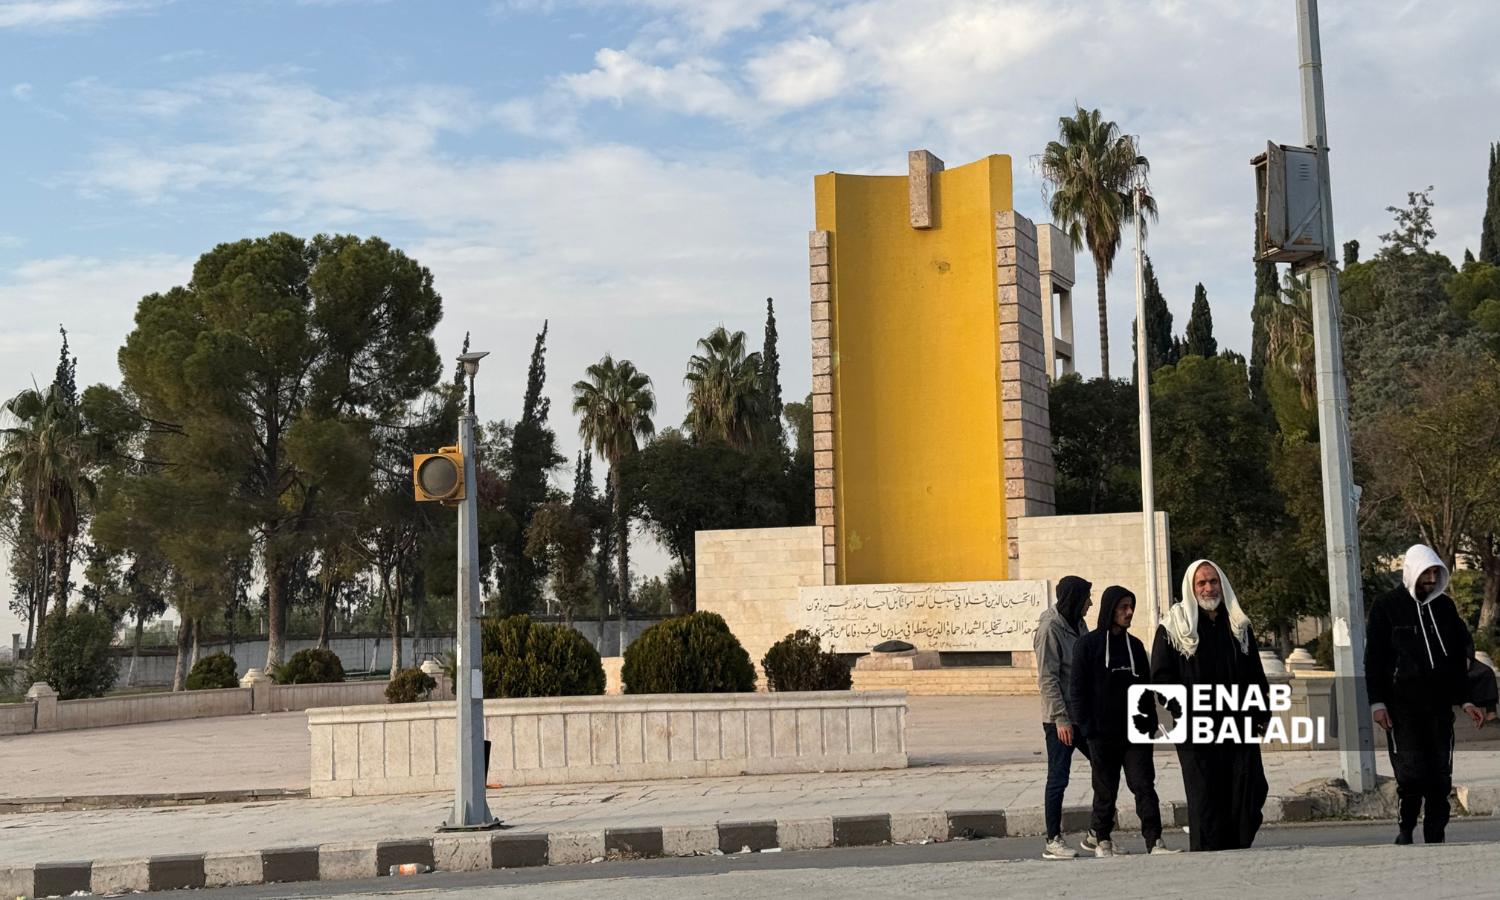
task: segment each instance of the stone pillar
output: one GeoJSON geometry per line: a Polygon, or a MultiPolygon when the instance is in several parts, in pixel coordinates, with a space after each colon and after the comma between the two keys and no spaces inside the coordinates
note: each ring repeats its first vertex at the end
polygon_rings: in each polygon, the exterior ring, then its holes
{"type": "Polygon", "coordinates": [[[1071,242],[1064,232],[1049,223],[1037,227],[1038,263],[1042,309],[1043,343],[1045,358],[1045,370],[1049,379],[1057,377],[1057,361],[1063,362],[1063,374],[1073,373],[1073,330],[1071,292],[1075,282],[1074,255],[1071,242]]]}
{"type": "Polygon", "coordinates": [[[259,668],[251,667],[239,681],[241,688],[251,688],[252,712],[261,713],[274,712],[272,698],[273,681],[259,668]]]}
{"type": "Polygon", "coordinates": [[[938,200],[935,175],[944,170],[944,162],[929,151],[922,149],[908,152],[909,174],[909,217],[911,227],[920,230],[931,229],[938,226],[938,200]]]}
{"type": "Polygon", "coordinates": [[[809,234],[812,359],[812,400],[815,498],[815,522],[822,530],[824,584],[838,584],[836,529],[835,524],[835,490],[833,376],[834,358],[832,344],[831,232],[813,231],[809,234]]]}
{"type": "Polygon", "coordinates": [[[421,664],[420,670],[436,681],[437,686],[433,693],[433,699],[451,699],[453,695],[452,686],[445,674],[442,665],[435,659],[429,658],[421,664]]]}
{"type": "Polygon", "coordinates": [[[26,693],[26,699],[35,706],[35,722],[34,731],[39,732],[48,732],[58,730],[58,694],[51,686],[44,682],[36,682],[26,693]]]}
{"type": "Polygon", "coordinates": [[[1047,373],[1045,367],[1042,312],[1035,225],[1021,215],[1012,211],[996,214],[998,310],[1006,509],[1010,572],[1019,571],[1018,518],[1055,514],[1055,475],[1051,441],[1047,373]]]}

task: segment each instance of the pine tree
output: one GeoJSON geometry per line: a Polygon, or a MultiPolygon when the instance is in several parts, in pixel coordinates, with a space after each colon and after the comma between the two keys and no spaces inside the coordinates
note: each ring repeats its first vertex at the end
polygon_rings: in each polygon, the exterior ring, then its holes
{"type": "Polygon", "coordinates": [[[1184,354],[1210,358],[1217,354],[1217,342],[1213,335],[1212,316],[1204,285],[1199,282],[1195,288],[1195,292],[1189,320],[1185,332],[1184,354]]]}
{"type": "Polygon", "coordinates": [[[766,402],[767,430],[771,445],[778,448],[784,445],[784,431],[782,421],[783,406],[779,378],[779,355],[777,345],[777,332],[773,299],[768,297],[766,301],[766,320],[759,381],[766,402]]]}
{"type": "Polygon", "coordinates": [[[1482,225],[1479,260],[1491,265],[1500,266],[1500,143],[1495,143],[1490,146],[1488,177],[1488,186],[1486,204],[1482,225]]]}
{"type": "Polygon", "coordinates": [[[59,362],[56,369],[53,385],[54,390],[67,406],[71,407],[76,405],[78,400],[76,378],[77,356],[69,357],[69,346],[67,333],[64,327],[60,326],[59,330],[62,340],[59,362]]]}
{"type": "Polygon", "coordinates": [[[544,322],[544,327],[537,335],[530,361],[521,417],[513,431],[506,494],[502,507],[516,526],[497,550],[501,569],[500,600],[506,615],[534,610],[541,595],[541,583],[546,573],[544,563],[525,554],[526,532],[537,509],[549,499],[549,474],[566,460],[556,452],[556,436],[547,424],[551,399],[544,397],[546,339],[550,323],[544,322]]]}
{"type": "MultiPolygon", "coordinates": [[[[1150,257],[1146,256],[1144,264],[1144,301],[1146,320],[1147,358],[1147,371],[1152,372],[1166,365],[1173,365],[1178,360],[1172,332],[1173,317],[1161,292],[1150,257]]],[[[1134,323],[1131,334],[1135,334],[1134,323]]]]}

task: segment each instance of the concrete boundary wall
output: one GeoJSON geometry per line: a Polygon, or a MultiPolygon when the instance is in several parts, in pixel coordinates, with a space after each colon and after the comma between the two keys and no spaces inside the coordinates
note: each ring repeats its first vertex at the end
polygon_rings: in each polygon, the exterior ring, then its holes
{"type": "MultiPolygon", "coordinates": [[[[327,684],[277,685],[264,680],[246,686],[228,689],[156,693],[63,701],[45,684],[35,685],[24,703],[0,705],[0,737],[38,732],[64,731],[199,718],[275,712],[298,711],[326,707],[384,703],[386,681],[354,682],[327,684]]],[[[433,696],[438,700],[451,699],[451,689],[444,678],[438,678],[439,685],[433,696]]]]}
{"type": "MultiPolygon", "coordinates": [[[[902,691],[835,692],[596,696],[485,701],[485,734],[492,743],[487,780],[509,786],[902,768],[907,766],[905,739],[906,694],[902,691]]],[[[456,722],[451,702],[310,710],[312,797],[424,793],[451,789],[455,762],[456,722]]]]}

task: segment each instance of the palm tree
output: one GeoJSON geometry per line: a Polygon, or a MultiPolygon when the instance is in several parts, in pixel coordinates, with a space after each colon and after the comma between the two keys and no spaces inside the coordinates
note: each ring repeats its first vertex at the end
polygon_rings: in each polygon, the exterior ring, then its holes
{"type": "MultiPolygon", "coordinates": [[[[87,473],[97,456],[91,438],[85,434],[77,409],[65,401],[54,387],[43,392],[35,389],[23,390],[4,404],[3,409],[17,424],[0,431],[0,491],[16,491],[30,508],[31,526],[39,539],[51,547],[53,590],[60,614],[66,612],[71,544],[78,535],[80,524],[80,500],[96,497],[96,486],[87,473]]],[[[44,590],[39,597],[36,614],[36,633],[40,644],[48,597],[44,590]]]]}
{"type": "MultiPolygon", "coordinates": [[[[1059,140],[1049,142],[1041,157],[1042,175],[1051,186],[1050,213],[1071,239],[1075,251],[1087,246],[1095,264],[1100,334],[1101,370],[1103,378],[1109,379],[1109,348],[1105,284],[1121,242],[1124,224],[1133,217],[1132,180],[1150,170],[1148,160],[1140,154],[1135,136],[1122,135],[1114,122],[1103,120],[1099,110],[1084,110],[1080,105],[1073,116],[1059,119],[1059,140]]],[[[1142,187],[1142,212],[1154,221],[1158,211],[1153,197],[1142,187]]]]}
{"type": "Polygon", "coordinates": [[[765,429],[767,402],[760,376],[761,353],[746,353],[746,334],[742,331],[730,333],[722,325],[696,343],[701,353],[690,357],[685,381],[690,386],[689,409],[684,425],[697,440],[718,439],[742,450],[753,444],[765,429]]]}
{"type": "Polygon", "coordinates": [[[620,466],[623,460],[638,449],[640,440],[648,439],[655,433],[651,417],[655,410],[655,400],[650,378],[642,373],[628,360],[616,361],[606,354],[599,362],[588,367],[587,378],[574,384],[573,412],[580,417],[579,433],[586,445],[609,463],[619,584],[620,645],[623,652],[625,621],[629,600],[628,521],[620,466]]]}

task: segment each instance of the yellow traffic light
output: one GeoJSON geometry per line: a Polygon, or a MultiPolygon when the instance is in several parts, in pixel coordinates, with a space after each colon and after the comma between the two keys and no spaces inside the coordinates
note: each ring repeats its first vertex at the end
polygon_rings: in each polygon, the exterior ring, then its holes
{"type": "Polygon", "coordinates": [[[438,501],[450,503],[465,499],[464,458],[457,446],[442,447],[435,453],[413,454],[413,479],[416,501],[438,501]]]}

